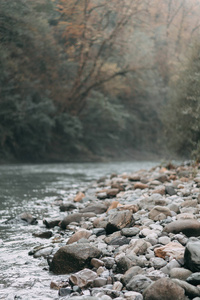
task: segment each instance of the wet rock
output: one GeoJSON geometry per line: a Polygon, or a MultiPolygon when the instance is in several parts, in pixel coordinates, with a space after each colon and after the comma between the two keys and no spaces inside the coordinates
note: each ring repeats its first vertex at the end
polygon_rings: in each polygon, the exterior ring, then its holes
{"type": "Polygon", "coordinates": [[[97,237],[102,235],[106,235],[106,232],[104,228],[93,228],[93,235],[94,233],[97,237]]]}
{"type": "Polygon", "coordinates": [[[151,286],[152,281],[147,277],[143,275],[139,275],[141,274],[134,276],[132,278],[126,286],[127,290],[135,291],[136,292],[143,293],[145,289],[149,287],[150,284],[151,286]]]}
{"type": "Polygon", "coordinates": [[[181,243],[174,242],[170,242],[170,243],[161,247],[155,248],[154,251],[155,255],[158,257],[165,259],[167,257],[171,258],[180,259],[184,257],[185,247],[180,244],[181,243]]]}
{"type": "Polygon", "coordinates": [[[121,228],[130,227],[132,224],[133,226],[134,221],[133,217],[132,212],[128,211],[118,211],[113,213],[109,216],[107,225],[105,229],[106,229],[107,234],[110,234],[114,232],[123,229],[121,228]]]}
{"type": "Polygon", "coordinates": [[[72,203],[62,203],[60,206],[60,211],[63,212],[67,211],[71,211],[77,208],[77,206],[72,203]]]}
{"type": "Polygon", "coordinates": [[[184,256],[184,264],[187,268],[193,272],[199,272],[200,270],[200,240],[196,238],[190,238],[187,244],[186,245],[184,256]]]}
{"type": "Polygon", "coordinates": [[[62,229],[66,229],[66,228],[70,223],[74,222],[78,223],[85,218],[90,217],[88,218],[96,216],[94,213],[74,213],[72,214],[71,214],[65,217],[60,223],[61,224],[59,224],[62,229]]]}
{"type": "Polygon", "coordinates": [[[149,216],[149,218],[155,221],[161,220],[166,218],[167,216],[171,216],[171,211],[166,207],[160,206],[156,206],[150,211],[149,216]]]}
{"type": "Polygon", "coordinates": [[[44,231],[46,232],[41,232],[33,233],[33,236],[36,237],[48,239],[51,238],[53,234],[52,231],[44,231]]]}
{"type": "Polygon", "coordinates": [[[111,240],[108,244],[111,245],[117,245],[119,246],[126,245],[130,243],[130,239],[125,238],[127,237],[121,236],[123,237],[117,237],[111,240]]]}
{"type": "Polygon", "coordinates": [[[76,285],[81,288],[84,288],[92,285],[94,280],[98,277],[97,273],[89,269],[86,268],[76,273],[71,275],[69,279],[71,284],[74,285],[76,285]]]}
{"type": "Polygon", "coordinates": [[[28,254],[31,255],[35,256],[34,257],[34,258],[43,257],[47,257],[52,254],[54,246],[53,248],[53,245],[41,245],[39,246],[34,247],[31,251],[30,250],[28,254]]]}
{"type": "Polygon", "coordinates": [[[5,224],[16,224],[21,223],[25,225],[36,225],[38,222],[36,217],[32,216],[32,214],[25,212],[21,214],[20,215],[15,217],[16,218],[11,218],[5,221],[5,224]]]}
{"type": "Polygon", "coordinates": [[[81,244],[73,244],[62,247],[56,252],[53,258],[52,262],[50,266],[50,270],[56,274],[68,274],[74,272],[76,272],[84,268],[84,267],[88,267],[92,258],[97,258],[101,255],[101,251],[95,247],[89,244],[79,243],[81,244]]]}
{"type": "Polygon", "coordinates": [[[164,232],[171,233],[177,233],[181,232],[185,234],[185,235],[189,237],[194,236],[200,236],[200,222],[196,221],[198,220],[191,219],[187,219],[189,220],[180,220],[172,222],[166,225],[164,229],[164,232]]]}
{"type": "Polygon", "coordinates": [[[53,228],[60,225],[58,224],[61,222],[61,218],[57,218],[55,219],[45,219],[44,218],[43,223],[46,227],[46,228],[50,229],[48,228],[53,228]]]}
{"type": "Polygon", "coordinates": [[[73,234],[67,242],[67,244],[71,244],[78,241],[79,240],[83,238],[87,239],[91,236],[91,232],[87,230],[83,229],[80,229],[80,230],[73,234]]]}
{"type": "Polygon", "coordinates": [[[161,278],[149,286],[148,286],[143,295],[144,299],[145,300],[173,300],[171,299],[181,300],[185,299],[185,293],[184,289],[177,284],[172,281],[172,280],[165,278],[161,278]]]}

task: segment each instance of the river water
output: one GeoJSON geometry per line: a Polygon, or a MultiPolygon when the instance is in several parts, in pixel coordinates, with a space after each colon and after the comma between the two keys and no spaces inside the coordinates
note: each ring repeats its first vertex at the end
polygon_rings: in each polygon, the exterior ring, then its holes
{"type": "MultiPolygon", "coordinates": [[[[21,299],[25,300],[34,299],[42,300],[55,299],[60,299],[58,296],[58,291],[50,289],[50,284],[52,280],[57,281],[59,277],[54,275],[49,272],[47,263],[44,258],[34,258],[27,253],[34,247],[41,244],[48,244],[48,240],[43,240],[32,236],[33,233],[44,228],[42,222],[43,218],[55,217],[61,214],[58,207],[53,204],[56,198],[62,197],[64,200],[71,198],[80,190],[101,177],[114,173],[120,174],[125,173],[132,173],[140,169],[149,169],[159,163],[154,162],[119,162],[115,163],[84,163],[25,165],[4,165],[0,166],[0,299],[21,299]],[[8,219],[24,212],[29,212],[38,218],[38,225],[7,224],[3,223],[8,219]]],[[[60,279],[64,280],[66,276],[62,276],[60,279]]]]}

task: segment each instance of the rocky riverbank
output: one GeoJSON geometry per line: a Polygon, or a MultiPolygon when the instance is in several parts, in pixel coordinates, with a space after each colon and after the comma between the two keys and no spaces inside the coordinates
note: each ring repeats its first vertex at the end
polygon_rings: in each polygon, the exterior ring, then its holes
{"type": "MultiPolygon", "coordinates": [[[[113,174],[109,177],[102,178],[97,182],[80,191],[75,197],[66,199],[58,199],[52,204],[61,211],[58,218],[42,220],[46,230],[42,226],[40,231],[33,234],[38,238],[48,238],[47,242],[32,249],[29,253],[37,259],[47,259],[49,266],[48,271],[63,276],[63,280],[49,282],[49,288],[58,290],[58,297],[71,300],[88,299],[95,300],[100,299],[105,300],[118,299],[137,300],[200,299],[200,170],[199,165],[186,165],[175,167],[170,164],[165,167],[157,167],[148,171],[142,170],[132,174],[113,174]]],[[[21,218],[31,224],[31,215],[23,215],[21,218]]]]}

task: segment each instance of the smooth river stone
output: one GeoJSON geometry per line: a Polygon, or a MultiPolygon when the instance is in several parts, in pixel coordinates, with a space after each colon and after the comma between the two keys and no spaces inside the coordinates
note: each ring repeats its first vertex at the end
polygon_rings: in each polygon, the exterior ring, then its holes
{"type": "Polygon", "coordinates": [[[152,220],[156,221],[160,220],[160,216],[161,214],[164,215],[164,218],[168,217],[166,216],[170,216],[172,215],[170,210],[166,207],[160,206],[156,206],[150,211],[149,216],[149,218],[152,220]]]}
{"type": "Polygon", "coordinates": [[[180,220],[172,222],[166,225],[163,231],[169,233],[177,233],[181,232],[185,234],[185,235],[189,237],[192,236],[200,236],[200,222],[196,221],[198,220],[190,219],[186,219],[188,220],[180,220]]]}
{"type": "Polygon", "coordinates": [[[143,294],[144,300],[173,300],[171,299],[181,300],[185,299],[185,293],[184,289],[177,284],[175,283],[171,280],[167,278],[161,278],[152,284],[147,288],[143,294]]]}

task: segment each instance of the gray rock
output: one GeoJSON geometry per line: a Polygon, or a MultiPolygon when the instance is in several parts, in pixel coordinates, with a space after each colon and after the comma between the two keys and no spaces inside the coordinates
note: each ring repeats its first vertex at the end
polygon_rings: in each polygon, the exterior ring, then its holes
{"type": "Polygon", "coordinates": [[[46,238],[47,239],[51,238],[53,234],[52,231],[43,231],[45,232],[41,232],[33,233],[33,236],[41,238],[46,238]]]}
{"type": "Polygon", "coordinates": [[[159,257],[154,257],[156,258],[151,258],[150,261],[150,265],[156,269],[160,269],[168,264],[167,263],[164,259],[163,259],[159,257]]]}
{"type": "Polygon", "coordinates": [[[76,205],[75,205],[72,203],[64,203],[60,205],[60,211],[64,212],[67,211],[71,211],[77,208],[76,205]]]}
{"type": "Polygon", "coordinates": [[[141,267],[137,266],[132,266],[134,267],[129,268],[121,278],[121,281],[125,287],[132,278],[133,277],[136,275],[140,274],[144,271],[143,270],[141,267]]]}
{"type": "Polygon", "coordinates": [[[56,252],[50,265],[50,270],[56,274],[68,274],[74,272],[76,272],[84,268],[84,267],[88,267],[92,258],[97,258],[101,255],[101,251],[88,243],[82,243],[78,244],[73,244],[62,247],[56,252]]]}
{"type": "Polygon", "coordinates": [[[189,270],[184,268],[174,268],[172,269],[171,269],[170,273],[170,277],[173,278],[179,279],[181,280],[185,280],[193,273],[189,270]]]}
{"type": "Polygon", "coordinates": [[[115,261],[113,257],[103,257],[102,260],[104,262],[105,266],[107,269],[111,269],[115,263],[115,261]]]}
{"type": "Polygon", "coordinates": [[[165,193],[171,196],[176,195],[176,191],[174,187],[172,186],[165,186],[165,193]]]}
{"type": "Polygon", "coordinates": [[[155,221],[162,220],[166,218],[167,216],[171,216],[171,211],[166,207],[160,206],[156,206],[150,211],[149,216],[149,218],[155,221]],[[160,216],[163,215],[163,217],[160,216]]]}
{"type": "Polygon", "coordinates": [[[200,270],[200,240],[199,240],[196,238],[190,238],[186,246],[184,256],[184,263],[186,267],[187,268],[193,272],[199,272],[200,270]]]}
{"type": "Polygon", "coordinates": [[[171,280],[167,278],[161,278],[149,286],[147,288],[143,294],[144,300],[173,300],[171,299],[181,300],[185,299],[185,293],[184,289],[177,284],[175,283],[171,280]]]}
{"type": "Polygon", "coordinates": [[[57,226],[58,226],[61,221],[61,219],[59,218],[55,218],[57,219],[45,219],[43,220],[43,224],[48,228],[53,228],[57,226]]]}
{"type": "Polygon", "coordinates": [[[126,286],[127,290],[135,291],[136,292],[143,293],[144,290],[150,285],[151,285],[152,281],[153,280],[151,280],[147,277],[143,275],[135,275],[137,276],[133,276],[131,280],[130,280],[126,286]]]}
{"type": "Polygon", "coordinates": [[[140,231],[141,230],[137,227],[133,227],[129,228],[124,228],[121,230],[121,234],[127,237],[131,237],[137,235],[140,231]]]}
{"type": "Polygon", "coordinates": [[[176,233],[174,234],[181,232],[185,234],[185,235],[189,237],[194,236],[200,236],[200,222],[196,221],[198,220],[190,219],[186,219],[188,220],[180,220],[172,222],[171,223],[166,225],[164,229],[164,232],[171,233],[176,233]]]}
{"type": "Polygon", "coordinates": [[[107,211],[108,207],[106,205],[97,203],[95,204],[91,204],[80,210],[78,211],[81,213],[92,212],[96,214],[102,214],[107,211]]]}
{"type": "Polygon", "coordinates": [[[73,291],[71,288],[60,288],[59,291],[59,296],[63,296],[62,297],[70,295],[73,291]]]}
{"type": "Polygon", "coordinates": [[[99,278],[94,279],[93,283],[93,287],[102,287],[106,285],[107,283],[107,279],[102,277],[97,277],[99,278]]]}

